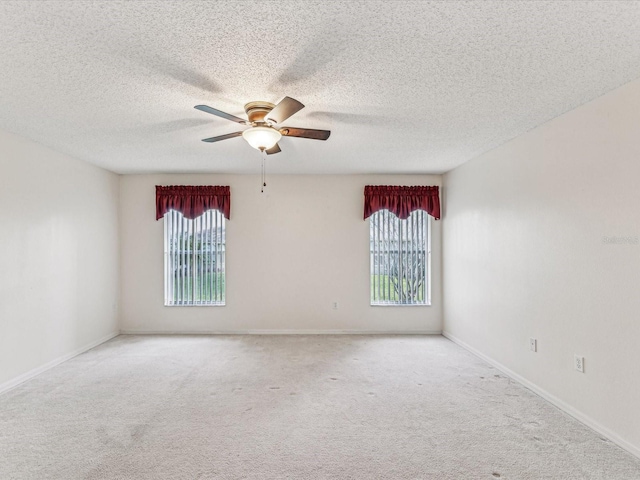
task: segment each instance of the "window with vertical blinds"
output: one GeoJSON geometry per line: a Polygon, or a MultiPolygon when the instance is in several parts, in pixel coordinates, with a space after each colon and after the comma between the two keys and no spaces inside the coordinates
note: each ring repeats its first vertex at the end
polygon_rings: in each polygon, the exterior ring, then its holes
{"type": "Polygon", "coordinates": [[[429,216],[424,210],[417,210],[411,213],[407,219],[402,220],[388,210],[380,210],[370,216],[370,279],[371,305],[430,305],[430,243],[429,216]]]}
{"type": "Polygon", "coordinates": [[[195,219],[188,219],[175,210],[170,210],[164,215],[165,235],[164,247],[165,281],[165,306],[212,306],[225,304],[225,219],[222,213],[217,210],[209,210],[195,219]]]}

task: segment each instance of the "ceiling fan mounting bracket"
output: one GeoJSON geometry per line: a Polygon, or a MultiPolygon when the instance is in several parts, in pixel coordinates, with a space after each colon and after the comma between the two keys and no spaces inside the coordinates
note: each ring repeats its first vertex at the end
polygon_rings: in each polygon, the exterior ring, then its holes
{"type": "Polygon", "coordinates": [[[246,104],[244,108],[250,123],[258,122],[262,123],[265,122],[264,117],[276,106],[272,103],[263,101],[253,101],[246,104]]]}

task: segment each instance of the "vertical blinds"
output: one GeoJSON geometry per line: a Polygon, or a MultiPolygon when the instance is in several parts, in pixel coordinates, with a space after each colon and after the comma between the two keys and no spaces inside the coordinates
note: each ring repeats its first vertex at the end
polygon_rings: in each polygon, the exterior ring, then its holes
{"type": "Polygon", "coordinates": [[[172,306],[225,305],[225,218],[219,210],[209,210],[200,216],[191,220],[174,210],[170,210],[164,215],[165,235],[165,305],[172,306]]]}
{"type": "Polygon", "coordinates": [[[429,245],[428,216],[426,212],[421,210],[413,211],[406,220],[402,220],[388,210],[381,210],[370,216],[370,247],[371,305],[412,305],[429,304],[429,292],[428,277],[430,256],[429,245]]]}

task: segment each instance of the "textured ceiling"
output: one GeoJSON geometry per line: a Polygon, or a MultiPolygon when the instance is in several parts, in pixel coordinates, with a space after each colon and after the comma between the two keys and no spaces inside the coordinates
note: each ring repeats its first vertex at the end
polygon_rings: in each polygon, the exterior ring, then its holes
{"type": "Polygon", "coordinates": [[[450,169],[562,113],[640,76],[640,2],[482,1],[463,2],[383,1],[233,1],[206,2],[170,1],[2,1],[0,5],[0,127],[115,172],[202,172],[259,173],[260,154],[240,137],[209,145],[199,139],[232,132],[244,127],[192,109],[195,104],[205,104],[244,117],[243,104],[254,99],[276,102],[287,94],[303,102],[307,107],[288,121],[287,125],[333,130],[329,141],[284,138],[280,144],[283,152],[268,159],[271,173],[440,173],[450,169]]]}

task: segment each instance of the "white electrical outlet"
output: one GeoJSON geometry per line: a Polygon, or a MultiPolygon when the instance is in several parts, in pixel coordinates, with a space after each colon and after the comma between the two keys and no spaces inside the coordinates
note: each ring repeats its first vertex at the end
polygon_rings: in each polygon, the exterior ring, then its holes
{"type": "Polygon", "coordinates": [[[534,352],[537,352],[537,339],[533,338],[530,338],[529,341],[530,350],[534,352]]]}
{"type": "Polygon", "coordinates": [[[576,355],[574,355],[574,366],[577,371],[584,373],[584,357],[576,355]]]}
{"type": "Polygon", "coordinates": [[[338,309],[339,303],[336,301],[332,303],[332,308],[334,309],[338,309]]]}

